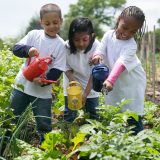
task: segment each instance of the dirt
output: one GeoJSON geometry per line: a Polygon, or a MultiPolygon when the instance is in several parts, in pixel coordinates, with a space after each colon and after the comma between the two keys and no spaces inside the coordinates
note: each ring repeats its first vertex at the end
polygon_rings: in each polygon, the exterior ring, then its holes
{"type": "Polygon", "coordinates": [[[147,101],[151,101],[158,105],[160,105],[160,73],[159,71],[155,82],[155,92],[154,90],[153,81],[148,79],[147,87],[146,92],[146,99],[147,101]]]}

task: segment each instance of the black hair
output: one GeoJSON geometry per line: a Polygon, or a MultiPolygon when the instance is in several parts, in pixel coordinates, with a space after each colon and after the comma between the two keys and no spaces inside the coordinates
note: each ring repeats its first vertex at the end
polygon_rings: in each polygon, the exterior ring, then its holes
{"type": "Polygon", "coordinates": [[[69,29],[68,36],[68,37],[70,49],[70,53],[72,54],[76,54],[77,49],[76,48],[74,44],[73,39],[75,33],[84,32],[88,33],[90,36],[90,42],[88,46],[84,52],[85,53],[86,53],[91,49],[93,44],[95,40],[95,35],[93,27],[91,20],[87,19],[89,18],[84,17],[80,17],[75,19],[71,22],[69,29]]]}
{"type": "Polygon", "coordinates": [[[40,19],[42,20],[44,14],[52,12],[55,12],[59,14],[60,19],[62,19],[62,16],[60,7],[58,5],[50,3],[43,5],[40,10],[40,19]]]}
{"type": "MultiPolygon", "coordinates": [[[[141,39],[145,32],[146,23],[145,16],[145,15],[141,9],[135,6],[130,6],[126,8],[121,12],[121,13],[119,17],[119,19],[125,17],[131,16],[135,18],[136,20],[140,22],[141,26],[140,24],[140,27],[135,35],[136,40],[137,39],[141,39]]],[[[119,20],[118,20],[116,25],[116,29],[118,26],[119,20]]]]}

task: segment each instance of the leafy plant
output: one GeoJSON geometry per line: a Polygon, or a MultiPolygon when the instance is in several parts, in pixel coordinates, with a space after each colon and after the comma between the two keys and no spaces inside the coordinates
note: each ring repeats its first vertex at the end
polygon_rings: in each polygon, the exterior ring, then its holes
{"type": "Polygon", "coordinates": [[[11,91],[11,87],[14,81],[16,75],[18,71],[21,64],[22,64],[22,60],[13,55],[9,48],[5,45],[3,50],[1,51],[0,52],[0,75],[1,73],[0,82],[0,108],[2,108],[4,109],[9,106],[9,98],[11,91]]]}
{"type": "MultiPolygon", "coordinates": [[[[128,160],[132,160],[139,159],[137,160],[148,159],[156,159],[160,158],[160,140],[158,135],[159,134],[155,132],[150,130],[145,130],[141,132],[136,136],[132,136],[131,133],[130,128],[127,127],[127,118],[131,116],[136,118],[135,113],[133,113],[129,111],[122,113],[120,112],[120,108],[121,107],[117,108],[113,106],[107,106],[106,109],[104,106],[100,107],[100,112],[102,113],[103,119],[101,123],[99,122],[89,120],[90,124],[87,131],[90,135],[89,142],[84,142],[84,143],[77,151],[81,152],[80,153],[78,158],[83,157],[90,159],[97,159],[102,160],[107,159],[111,159],[122,160],[120,159],[128,160]]],[[[83,127],[83,132],[85,129],[85,133],[87,128],[83,127]]],[[[121,103],[124,104],[125,102],[121,103]]]]}

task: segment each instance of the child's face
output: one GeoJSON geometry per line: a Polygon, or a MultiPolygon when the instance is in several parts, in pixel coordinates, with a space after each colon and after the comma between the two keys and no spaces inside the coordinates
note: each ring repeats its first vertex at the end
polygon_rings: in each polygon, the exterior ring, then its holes
{"type": "Polygon", "coordinates": [[[73,42],[75,46],[76,49],[79,50],[85,50],[88,46],[90,42],[91,37],[90,36],[88,33],[84,32],[78,32],[80,33],[75,33],[73,38],[73,42]]]}
{"type": "Polygon", "coordinates": [[[135,19],[134,17],[130,16],[128,17],[124,17],[119,19],[118,24],[118,26],[116,30],[116,38],[122,40],[127,40],[133,37],[138,30],[141,26],[140,22],[135,19]]]}
{"type": "Polygon", "coordinates": [[[55,12],[52,12],[44,14],[41,20],[41,24],[44,29],[44,30],[47,35],[51,37],[55,37],[58,32],[59,32],[61,24],[62,24],[62,20],[59,15],[59,14],[55,12]]]}

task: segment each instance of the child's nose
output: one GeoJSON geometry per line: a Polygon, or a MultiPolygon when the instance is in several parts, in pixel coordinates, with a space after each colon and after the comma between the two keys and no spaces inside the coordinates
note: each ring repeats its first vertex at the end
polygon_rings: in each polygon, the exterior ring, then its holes
{"type": "Polygon", "coordinates": [[[80,41],[79,44],[79,46],[83,46],[84,42],[83,44],[83,41],[80,41]]]}
{"type": "Polygon", "coordinates": [[[84,45],[83,41],[80,41],[79,43],[79,47],[82,48],[84,47],[84,45]]]}
{"type": "Polygon", "coordinates": [[[52,28],[55,26],[52,22],[49,27],[52,28]]]}

